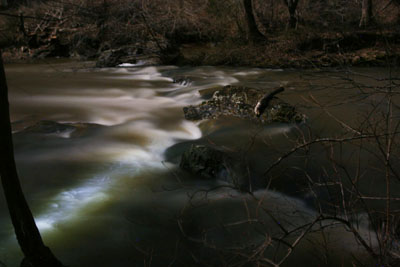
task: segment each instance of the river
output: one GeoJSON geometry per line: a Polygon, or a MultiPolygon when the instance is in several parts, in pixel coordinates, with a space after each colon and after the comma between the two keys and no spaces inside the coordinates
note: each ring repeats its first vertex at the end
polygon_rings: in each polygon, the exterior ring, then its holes
{"type": "MultiPolygon", "coordinates": [[[[202,102],[199,90],[228,84],[262,88],[287,87],[282,97],[308,116],[307,126],[321,137],[343,130],[343,123],[352,124],[360,119],[358,115],[369,108],[367,98],[347,87],[335,71],[328,72],[222,67],[141,66],[99,69],[87,68],[73,62],[54,61],[38,64],[15,64],[6,66],[17,166],[23,188],[45,242],[62,262],[69,266],[201,266],[208,264],[218,266],[240,264],[240,248],[250,251],[267,240],[266,234],[278,233],[280,223],[293,227],[309,223],[318,214],[297,189],[283,182],[268,190],[259,188],[253,196],[226,187],[219,181],[199,180],[177,170],[179,155],[190,142],[211,142],[239,150],[248,146],[253,135],[258,138],[247,161],[259,161],[255,169],[265,170],[268,160],[276,159],[281,151],[291,146],[290,137],[300,131],[297,126],[281,124],[262,126],[231,118],[202,123],[186,121],[183,116],[182,107],[202,102]],[[57,122],[69,126],[47,131],[23,131],[41,120],[57,122]],[[264,205],[276,218],[258,212],[258,208],[264,205]],[[188,78],[188,83],[172,83],[175,77],[188,78]]],[[[321,264],[351,266],[353,254],[362,257],[365,253],[352,234],[342,227],[331,227],[325,232],[332,245],[325,256],[320,244],[326,238],[313,232],[285,262],[286,266],[321,266],[321,264]]],[[[17,266],[22,259],[7,212],[4,199],[1,192],[0,205],[0,261],[7,266],[17,266]]],[[[360,70],[364,75],[359,80],[369,80],[368,75],[384,78],[387,72],[383,69],[360,70]]],[[[275,248],[266,253],[278,262],[286,250],[279,251],[275,248]]],[[[373,238],[368,237],[368,226],[360,226],[360,233],[373,244],[373,238]]],[[[316,166],[323,164],[316,159],[316,166]]]]}

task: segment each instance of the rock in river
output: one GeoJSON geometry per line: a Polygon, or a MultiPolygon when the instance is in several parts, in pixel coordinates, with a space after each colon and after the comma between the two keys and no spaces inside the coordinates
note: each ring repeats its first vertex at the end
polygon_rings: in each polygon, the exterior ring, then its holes
{"type": "Polygon", "coordinates": [[[209,146],[201,145],[197,145],[193,144],[189,149],[184,152],[181,159],[180,166],[182,169],[194,174],[196,174],[207,179],[219,178],[223,178],[227,176],[227,166],[229,159],[227,155],[223,152],[209,146]]]}
{"type": "Polygon", "coordinates": [[[53,121],[42,120],[21,130],[14,132],[18,135],[25,134],[46,136],[61,137],[67,138],[74,137],[79,137],[90,134],[101,127],[101,125],[90,123],[61,123],[53,121]]]}
{"type": "Polygon", "coordinates": [[[265,95],[266,91],[258,89],[239,86],[234,86],[228,85],[214,92],[214,93],[211,99],[204,101],[200,104],[195,106],[191,105],[183,108],[185,119],[195,121],[205,119],[215,119],[221,116],[233,116],[265,123],[279,122],[284,123],[296,123],[305,122],[306,116],[298,112],[295,107],[276,97],[274,97],[264,114],[259,118],[257,118],[254,109],[259,99],[265,95]]]}
{"type": "Polygon", "coordinates": [[[251,191],[257,184],[257,182],[248,177],[248,171],[245,164],[238,159],[232,151],[226,151],[220,148],[208,145],[193,144],[188,148],[186,149],[182,155],[180,163],[180,168],[201,178],[209,180],[211,179],[218,180],[242,191],[251,191]]]}

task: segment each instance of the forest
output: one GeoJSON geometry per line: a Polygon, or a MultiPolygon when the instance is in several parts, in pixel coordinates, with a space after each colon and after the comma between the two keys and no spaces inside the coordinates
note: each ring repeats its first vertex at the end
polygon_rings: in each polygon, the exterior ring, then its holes
{"type": "Polygon", "coordinates": [[[3,17],[2,44],[7,48],[4,52],[5,61],[52,57],[69,57],[81,60],[99,59],[99,66],[116,64],[123,60],[133,61],[140,57],[153,57],[155,61],[163,64],[192,65],[232,65],[266,67],[299,67],[304,68],[348,65],[359,66],[384,66],[386,56],[396,60],[398,53],[398,37],[399,1],[363,1],[359,0],[339,1],[320,1],[308,0],[296,1],[262,0],[242,1],[235,0],[167,1],[115,1],[109,0],[97,1],[13,1],[11,7],[3,17]]]}
{"type": "Polygon", "coordinates": [[[105,266],[400,266],[400,101],[400,0],[0,0],[0,173],[2,184],[0,195],[0,267],[105,266]]]}

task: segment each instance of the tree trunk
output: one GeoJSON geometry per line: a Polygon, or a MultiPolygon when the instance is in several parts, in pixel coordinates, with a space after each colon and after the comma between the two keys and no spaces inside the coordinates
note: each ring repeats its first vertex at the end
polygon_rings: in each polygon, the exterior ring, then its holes
{"type": "Polygon", "coordinates": [[[362,11],[359,27],[366,27],[370,25],[372,18],[372,0],[363,0],[362,3],[362,11]]]}
{"type": "Polygon", "coordinates": [[[253,41],[260,41],[264,39],[266,39],[265,38],[262,33],[258,29],[253,10],[253,1],[251,0],[243,0],[244,7],[245,9],[247,26],[250,39],[253,41]]]}
{"type": "Polygon", "coordinates": [[[62,266],[62,264],[57,260],[48,247],[45,246],[43,242],[28,205],[23,194],[20,184],[15,163],[11,130],[11,126],[9,112],[8,91],[2,58],[0,50],[0,152],[0,175],[4,193],[12,222],[18,242],[25,257],[20,266],[41,267],[51,267],[62,266]]]}
{"type": "Polygon", "coordinates": [[[289,14],[289,19],[287,27],[291,29],[295,29],[297,27],[297,23],[298,21],[296,15],[296,11],[299,0],[283,0],[284,4],[287,6],[289,14]]]}
{"type": "Polygon", "coordinates": [[[290,15],[288,25],[289,28],[294,29],[296,28],[297,24],[297,19],[295,14],[295,10],[291,9],[289,9],[289,13],[290,15]]]}

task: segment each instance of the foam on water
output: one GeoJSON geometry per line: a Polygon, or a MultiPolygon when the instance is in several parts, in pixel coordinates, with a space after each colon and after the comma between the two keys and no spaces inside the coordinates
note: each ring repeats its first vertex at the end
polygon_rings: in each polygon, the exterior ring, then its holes
{"type": "Polygon", "coordinates": [[[97,202],[104,201],[108,198],[108,195],[104,192],[106,188],[110,186],[110,177],[111,173],[107,173],[94,177],[85,182],[78,187],[64,191],[52,199],[45,213],[35,218],[37,225],[41,232],[45,231],[54,230],[57,226],[58,223],[64,222],[70,220],[83,207],[89,204],[93,204],[97,202]]]}
{"type": "Polygon", "coordinates": [[[84,178],[84,182],[78,186],[62,192],[54,197],[50,202],[45,212],[44,212],[36,218],[38,227],[42,232],[56,230],[58,225],[69,221],[75,218],[85,209],[89,207],[106,201],[111,198],[109,190],[121,179],[134,176],[145,170],[165,170],[163,154],[166,148],[174,144],[176,139],[196,139],[202,136],[198,127],[193,123],[185,121],[181,123],[179,129],[172,131],[167,131],[156,128],[154,124],[147,122],[133,123],[123,128],[128,131],[137,131],[141,130],[145,135],[151,137],[151,139],[148,145],[136,146],[117,146],[100,148],[96,153],[103,156],[112,154],[113,165],[106,171],[90,177],[84,178]]]}
{"type": "MultiPolygon", "coordinates": [[[[142,67],[144,68],[130,69],[124,68],[120,68],[115,71],[117,73],[122,73],[129,74],[129,76],[125,76],[124,79],[134,80],[138,80],[138,81],[142,80],[149,81],[162,81],[173,82],[173,78],[169,77],[163,77],[161,73],[158,71],[157,67],[142,67]]],[[[115,77],[115,79],[120,79],[120,77],[115,77]]]]}
{"type": "MultiPolygon", "coordinates": [[[[42,150],[38,155],[36,151],[28,151],[19,156],[19,160],[45,162],[69,159],[76,161],[83,161],[87,159],[104,159],[107,163],[108,169],[79,177],[80,183],[70,188],[65,188],[46,202],[47,207],[41,207],[42,212],[36,216],[37,225],[41,231],[50,232],[57,229],[57,225],[70,221],[87,208],[107,201],[110,197],[110,189],[122,179],[131,178],[147,170],[165,170],[163,154],[166,148],[174,144],[177,140],[188,139],[196,139],[201,137],[201,132],[195,123],[183,120],[183,116],[174,120],[172,127],[163,128],[159,123],[160,115],[166,116],[166,120],[174,118],[174,114],[168,115],[172,107],[178,113],[184,105],[192,104],[199,100],[199,96],[195,88],[172,95],[160,96],[157,92],[165,92],[177,89],[172,78],[163,76],[160,69],[175,69],[171,67],[139,67],[131,68],[101,69],[106,75],[117,74],[106,78],[111,87],[105,88],[74,88],[42,90],[31,92],[27,89],[21,92],[15,92],[12,99],[15,105],[21,107],[21,113],[30,114],[43,110],[44,118],[61,122],[83,122],[99,124],[110,127],[104,127],[89,139],[71,139],[71,132],[64,132],[53,137],[70,138],[70,146],[59,147],[49,150],[42,150]],[[116,79],[127,81],[132,81],[132,87],[119,87],[112,83],[116,79]],[[165,82],[166,88],[154,86],[154,82],[165,82]],[[142,80],[150,86],[145,88],[142,80]]],[[[88,75],[84,71],[79,75],[88,75]]]]}
{"type": "MultiPolygon", "coordinates": [[[[14,101],[25,108],[27,113],[42,109],[56,111],[45,119],[57,120],[61,122],[87,122],[111,126],[89,140],[71,142],[71,147],[62,148],[37,155],[27,154],[25,159],[33,158],[39,161],[47,161],[68,158],[76,160],[83,160],[87,158],[104,158],[111,162],[111,167],[107,170],[91,176],[80,178],[83,182],[76,186],[65,190],[48,201],[48,207],[36,218],[38,226],[42,231],[49,231],[57,228],[57,224],[70,220],[88,206],[107,201],[110,197],[109,191],[118,180],[137,174],[146,169],[159,170],[165,170],[163,154],[166,148],[173,145],[177,140],[196,139],[201,138],[201,131],[195,123],[183,120],[183,116],[175,122],[173,128],[163,128],[158,121],[163,114],[168,121],[168,112],[172,108],[179,110],[186,105],[198,103],[201,99],[198,90],[212,86],[234,84],[239,82],[238,77],[260,74],[260,70],[256,70],[233,72],[222,70],[213,71],[207,67],[188,72],[188,76],[195,77],[189,86],[178,86],[172,82],[174,74],[167,73],[177,71],[177,67],[138,67],[141,62],[137,64],[122,64],[117,68],[93,70],[95,72],[105,73],[110,86],[105,88],[80,88],[51,90],[32,93],[24,91],[13,95],[14,101]],[[115,86],[112,80],[130,81],[132,88],[115,86]],[[140,136],[146,142],[136,143],[130,143],[129,139],[136,140],[140,136]],[[165,86],[153,86],[161,81],[165,86]],[[196,77],[202,77],[197,83],[196,77]],[[167,94],[162,96],[158,93],[167,94]]],[[[72,134],[68,132],[59,137],[68,138],[72,134]]]]}
{"type": "Polygon", "coordinates": [[[123,63],[116,66],[119,67],[132,67],[139,66],[141,65],[129,63],[123,63]]]}

